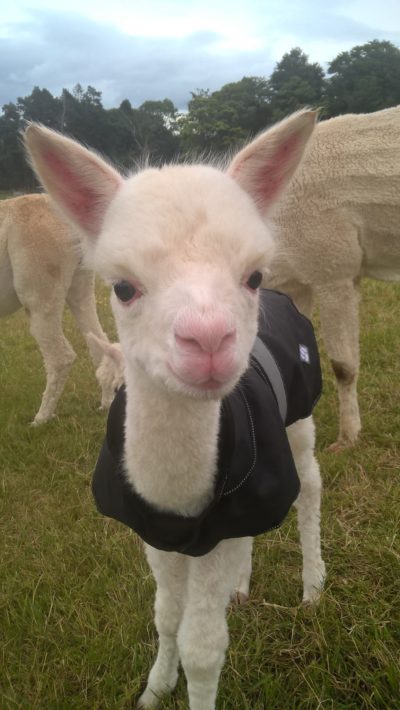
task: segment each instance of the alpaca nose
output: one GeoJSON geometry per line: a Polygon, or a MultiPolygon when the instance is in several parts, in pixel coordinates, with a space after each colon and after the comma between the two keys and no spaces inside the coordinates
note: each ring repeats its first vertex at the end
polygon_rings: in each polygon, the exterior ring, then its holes
{"type": "Polygon", "coordinates": [[[192,318],[176,324],[174,333],[176,342],[181,349],[192,354],[200,354],[206,353],[211,355],[225,350],[234,343],[236,336],[236,330],[228,320],[223,316],[210,318],[192,318]]]}

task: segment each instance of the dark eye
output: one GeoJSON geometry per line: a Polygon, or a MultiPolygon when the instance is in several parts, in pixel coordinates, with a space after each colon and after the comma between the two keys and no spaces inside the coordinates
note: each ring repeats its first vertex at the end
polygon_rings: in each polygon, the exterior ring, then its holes
{"type": "Polygon", "coordinates": [[[118,299],[123,302],[128,302],[132,300],[139,291],[131,284],[124,280],[122,280],[117,282],[113,285],[114,291],[118,299]]]}
{"type": "Polygon", "coordinates": [[[263,276],[261,272],[259,271],[254,271],[249,277],[246,283],[247,286],[252,290],[257,290],[261,284],[263,276]]]}

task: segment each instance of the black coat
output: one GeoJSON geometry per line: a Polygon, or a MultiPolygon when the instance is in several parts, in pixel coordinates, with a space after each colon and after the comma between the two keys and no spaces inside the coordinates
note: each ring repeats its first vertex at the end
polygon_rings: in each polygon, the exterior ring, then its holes
{"type": "Polygon", "coordinates": [[[160,511],[135,492],[131,484],[127,482],[123,468],[124,427],[126,399],[124,386],[119,390],[109,412],[106,437],[93,476],[93,492],[99,512],[122,522],[133,529],[151,546],[166,551],[175,551],[194,556],[206,554],[223,539],[257,535],[279,526],[298,495],[300,486],[285,427],[310,414],[321,393],[321,375],[318,352],[312,325],[297,309],[287,296],[270,290],[261,290],[258,336],[250,357],[250,365],[233,392],[223,399],[221,407],[217,474],[213,501],[196,517],[186,517],[160,511]]]}

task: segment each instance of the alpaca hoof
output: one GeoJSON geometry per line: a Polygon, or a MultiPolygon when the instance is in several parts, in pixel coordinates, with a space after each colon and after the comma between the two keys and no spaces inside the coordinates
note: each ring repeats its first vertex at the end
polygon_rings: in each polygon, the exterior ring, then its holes
{"type": "Polygon", "coordinates": [[[235,590],[232,597],[232,605],[242,605],[248,602],[248,594],[245,593],[238,590],[235,590]]]}
{"type": "Polygon", "coordinates": [[[140,697],[136,706],[138,710],[143,710],[149,708],[156,708],[160,702],[160,698],[149,688],[147,688],[140,697]]]}
{"type": "Polygon", "coordinates": [[[325,564],[321,559],[321,562],[318,566],[314,580],[309,580],[304,586],[303,598],[302,603],[305,605],[313,605],[319,602],[324,585],[326,574],[325,564]]]}
{"type": "Polygon", "coordinates": [[[36,427],[41,425],[49,421],[54,418],[55,415],[52,415],[44,417],[36,415],[34,419],[29,425],[31,427],[36,427]]]}
{"type": "Polygon", "coordinates": [[[347,448],[349,448],[354,445],[354,442],[347,439],[343,439],[339,438],[338,440],[327,447],[327,451],[330,453],[338,453],[343,451],[347,448]]]}
{"type": "Polygon", "coordinates": [[[349,448],[353,447],[357,442],[357,440],[360,429],[356,429],[351,435],[350,433],[344,434],[339,434],[338,440],[327,447],[327,451],[331,453],[337,453],[349,448]]]}

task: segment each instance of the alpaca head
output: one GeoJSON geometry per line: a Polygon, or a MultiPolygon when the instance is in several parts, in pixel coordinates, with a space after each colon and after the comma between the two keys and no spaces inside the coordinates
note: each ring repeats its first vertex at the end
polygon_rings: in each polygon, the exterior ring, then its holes
{"type": "Polygon", "coordinates": [[[128,379],[131,369],[151,378],[163,387],[197,398],[220,398],[232,389],[247,366],[249,354],[257,331],[258,290],[273,254],[273,240],[265,219],[298,166],[315,123],[315,113],[306,111],[296,114],[259,137],[238,154],[226,172],[210,167],[198,165],[166,166],[159,169],[148,169],[125,179],[99,157],[71,140],[42,127],[31,125],[25,135],[25,142],[33,165],[40,179],[63,213],[81,231],[88,262],[98,273],[113,284],[112,303],[128,379]]]}

